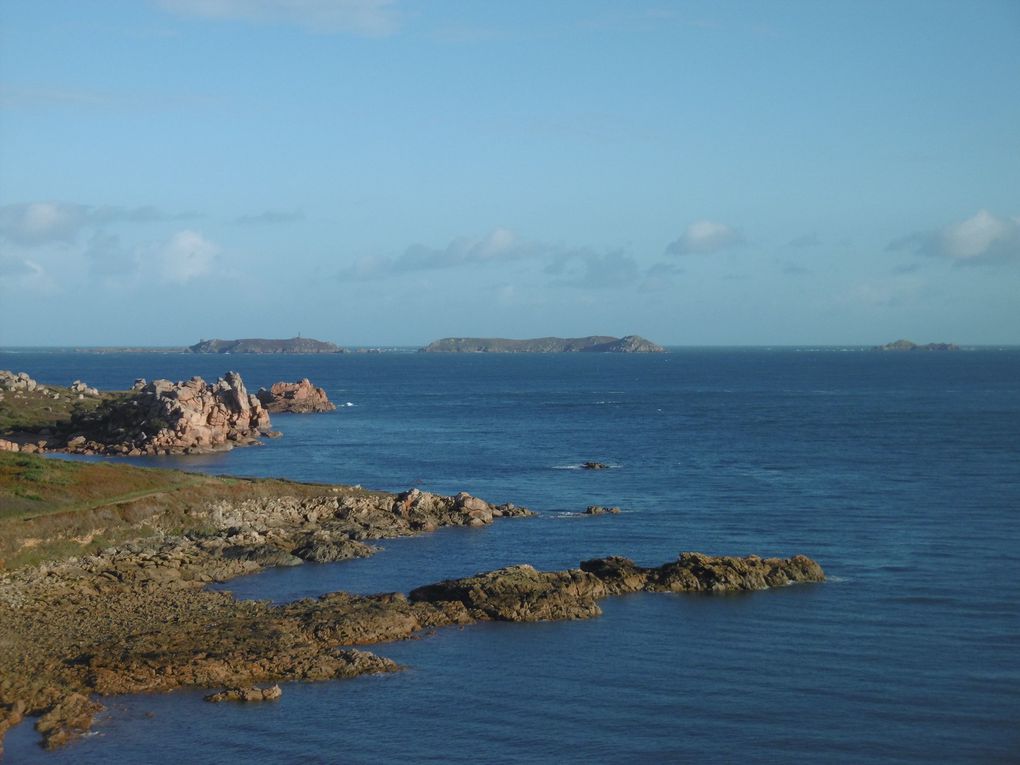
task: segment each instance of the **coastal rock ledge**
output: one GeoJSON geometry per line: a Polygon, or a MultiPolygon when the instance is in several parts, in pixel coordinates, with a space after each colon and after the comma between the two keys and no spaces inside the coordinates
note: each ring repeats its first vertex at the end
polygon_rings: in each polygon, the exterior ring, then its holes
{"type": "Polygon", "coordinates": [[[157,380],[145,384],[126,397],[107,401],[93,411],[79,414],[72,421],[65,449],[71,453],[138,455],[215,452],[257,443],[259,437],[271,435],[269,414],[255,395],[249,394],[239,374],[230,371],[212,385],[197,376],[183,382],[157,380]]]}

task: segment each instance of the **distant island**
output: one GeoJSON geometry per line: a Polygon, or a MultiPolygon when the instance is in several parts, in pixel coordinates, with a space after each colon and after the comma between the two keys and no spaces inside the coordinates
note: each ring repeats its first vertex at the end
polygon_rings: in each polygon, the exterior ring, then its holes
{"type": "Polygon", "coordinates": [[[333,343],[309,338],[296,337],[288,339],[264,339],[260,338],[227,340],[213,339],[200,341],[186,349],[193,353],[221,354],[230,353],[269,354],[297,354],[342,353],[346,350],[333,343]]]}
{"type": "Polygon", "coordinates": [[[635,334],[620,338],[605,336],[592,336],[577,338],[566,338],[548,337],[519,340],[499,338],[444,338],[433,342],[421,349],[424,352],[501,353],[552,353],[575,352],[610,353],[632,353],[663,352],[664,348],[635,334]]]}
{"type": "Polygon", "coordinates": [[[900,352],[909,351],[958,351],[960,346],[950,343],[932,343],[921,345],[905,339],[899,339],[899,340],[876,347],[876,350],[900,352]]]}

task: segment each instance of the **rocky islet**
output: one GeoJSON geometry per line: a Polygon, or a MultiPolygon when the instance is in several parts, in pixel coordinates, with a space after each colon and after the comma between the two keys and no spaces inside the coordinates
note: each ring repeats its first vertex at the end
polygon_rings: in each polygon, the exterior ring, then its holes
{"type": "Polygon", "coordinates": [[[334,411],[337,406],[331,402],[323,388],[314,386],[306,377],[295,382],[276,382],[269,389],[261,388],[256,395],[268,412],[273,413],[314,413],[334,411]]]}

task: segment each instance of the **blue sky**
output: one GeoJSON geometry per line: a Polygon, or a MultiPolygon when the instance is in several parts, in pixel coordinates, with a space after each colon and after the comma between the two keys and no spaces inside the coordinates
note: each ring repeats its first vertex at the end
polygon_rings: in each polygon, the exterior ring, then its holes
{"type": "Polygon", "coordinates": [[[498,2],[425,0],[4,0],[0,13],[0,345],[185,344],[209,337],[310,335],[344,344],[418,344],[446,335],[506,336],[639,333],[666,344],[871,344],[906,337],[925,342],[1020,343],[1020,8],[1015,0],[848,2],[498,2]]]}

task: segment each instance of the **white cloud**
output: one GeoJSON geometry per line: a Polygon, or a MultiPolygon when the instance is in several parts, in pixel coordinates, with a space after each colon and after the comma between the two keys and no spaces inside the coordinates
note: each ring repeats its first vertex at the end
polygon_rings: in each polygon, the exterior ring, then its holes
{"type": "Polygon", "coordinates": [[[453,268],[458,266],[511,261],[545,254],[550,250],[543,246],[523,241],[513,232],[504,228],[496,228],[482,237],[460,237],[453,240],[444,248],[434,248],[419,244],[411,245],[398,257],[379,255],[360,257],[339,275],[342,279],[360,281],[376,279],[410,272],[453,268]]]}
{"type": "Polygon", "coordinates": [[[19,255],[0,253],[0,291],[6,291],[44,295],[52,295],[59,292],[58,286],[44,266],[32,259],[19,255]]]}
{"type": "Polygon", "coordinates": [[[54,241],[70,241],[76,236],[86,217],[84,206],[46,202],[35,202],[24,204],[6,205],[0,208],[0,233],[4,238],[17,244],[30,245],[54,241]]]}
{"type": "Polygon", "coordinates": [[[553,281],[553,286],[560,286],[595,289],[622,287],[632,285],[639,277],[639,269],[635,259],[618,250],[602,253],[580,250],[563,256],[555,261],[546,269],[547,273],[561,274],[559,278],[553,281]]]}
{"type": "Polygon", "coordinates": [[[24,258],[11,255],[0,254],[0,280],[11,280],[22,277],[36,275],[41,275],[44,271],[41,266],[34,262],[24,258]]]}
{"type": "Polygon", "coordinates": [[[242,215],[235,218],[234,222],[240,225],[270,225],[294,223],[304,219],[304,214],[299,211],[273,210],[267,210],[260,213],[242,215]]]}
{"type": "Polygon", "coordinates": [[[161,276],[171,283],[184,284],[194,279],[210,273],[220,250],[218,246],[205,238],[198,232],[191,230],[183,230],[174,235],[166,244],[159,249],[158,254],[161,276]]]}
{"type": "Polygon", "coordinates": [[[98,206],[48,201],[0,205],[0,238],[16,244],[33,246],[56,242],[73,242],[83,229],[118,222],[145,222],[170,218],[151,206],[131,208],[115,206],[98,206]]]}
{"type": "Polygon", "coordinates": [[[129,277],[137,271],[139,265],[137,252],[128,250],[122,245],[120,237],[99,229],[91,237],[83,255],[89,262],[89,270],[92,275],[107,278],[129,277]]]}
{"type": "Polygon", "coordinates": [[[669,244],[666,249],[667,254],[675,255],[702,254],[712,253],[740,245],[744,242],[744,238],[738,230],[721,223],[705,220],[701,220],[688,225],[683,234],[677,239],[669,244]]]}
{"type": "Polygon", "coordinates": [[[674,286],[674,277],[683,274],[684,270],[678,267],[675,263],[669,262],[659,262],[647,269],[639,288],[643,292],[652,292],[670,289],[674,286]]]}
{"type": "Polygon", "coordinates": [[[969,219],[947,228],[942,235],[942,243],[945,253],[951,257],[961,259],[971,259],[987,255],[995,250],[998,245],[1012,245],[1015,251],[1020,243],[1020,225],[1016,219],[1004,219],[998,218],[985,210],[981,210],[969,219]]]}
{"type": "Polygon", "coordinates": [[[392,34],[399,23],[395,0],[158,0],[158,4],[166,10],[181,15],[213,19],[290,24],[315,33],[347,33],[374,37],[392,34]]]}
{"type": "Polygon", "coordinates": [[[889,243],[888,250],[908,250],[918,254],[949,258],[961,263],[978,263],[997,259],[1020,256],[1020,217],[1001,218],[985,210],[980,210],[968,219],[948,226],[940,231],[912,234],[889,243]]]}

